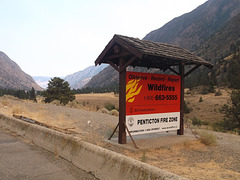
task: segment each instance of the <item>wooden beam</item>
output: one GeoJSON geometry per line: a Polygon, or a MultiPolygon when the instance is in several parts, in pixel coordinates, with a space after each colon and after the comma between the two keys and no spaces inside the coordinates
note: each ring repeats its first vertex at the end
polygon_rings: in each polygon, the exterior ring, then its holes
{"type": "Polygon", "coordinates": [[[109,138],[108,140],[111,140],[112,137],[116,131],[119,125],[119,123],[118,123],[113,132],[109,138]]]}
{"type": "Polygon", "coordinates": [[[185,64],[183,63],[179,65],[179,73],[181,77],[181,89],[180,96],[181,94],[180,101],[180,128],[177,132],[178,135],[184,135],[184,72],[185,64]]]}
{"type": "Polygon", "coordinates": [[[119,129],[118,142],[121,144],[126,144],[126,132],[125,125],[124,125],[126,122],[126,68],[124,68],[125,66],[125,60],[123,57],[119,59],[119,69],[121,69],[121,71],[119,71],[119,129]]]}
{"type": "Polygon", "coordinates": [[[171,68],[167,68],[170,70],[174,73],[178,75],[180,75],[179,72],[176,71],[170,67],[171,68]]]}
{"type": "Polygon", "coordinates": [[[120,72],[120,70],[117,65],[116,65],[110,61],[108,63],[116,70],[119,72],[120,72]]]}
{"type": "Polygon", "coordinates": [[[134,55],[129,61],[124,64],[124,66],[119,70],[121,71],[127,68],[131,63],[137,59],[136,55],[135,57],[134,55]]]}
{"type": "Polygon", "coordinates": [[[187,72],[184,76],[185,77],[192,73],[194,71],[199,67],[202,65],[200,64],[199,64],[195,66],[187,72]]]}
{"type": "Polygon", "coordinates": [[[133,143],[135,148],[138,149],[139,149],[136,144],[127,126],[125,122],[124,124],[126,129],[133,143]]]}

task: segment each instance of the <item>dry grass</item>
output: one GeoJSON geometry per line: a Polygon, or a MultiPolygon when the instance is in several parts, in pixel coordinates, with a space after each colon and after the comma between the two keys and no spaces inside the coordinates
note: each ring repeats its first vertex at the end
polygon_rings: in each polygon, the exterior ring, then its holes
{"type": "Polygon", "coordinates": [[[102,108],[105,108],[105,104],[109,103],[113,104],[117,109],[119,105],[118,102],[118,96],[117,96],[113,93],[98,93],[94,94],[95,93],[91,94],[77,94],[76,96],[76,100],[74,100],[83,106],[82,108],[93,111],[95,111],[102,108]]]}
{"type": "Polygon", "coordinates": [[[126,155],[134,158],[138,160],[152,165],[168,171],[185,177],[191,179],[201,180],[210,179],[240,179],[240,173],[226,168],[222,163],[218,163],[217,159],[207,158],[202,155],[204,154],[208,154],[213,151],[207,146],[203,144],[199,141],[190,141],[179,144],[171,146],[167,146],[163,148],[144,151],[132,152],[125,150],[124,153],[126,155]]]}
{"type": "Polygon", "coordinates": [[[16,106],[13,106],[12,110],[12,114],[25,114],[26,110],[24,106],[18,105],[14,105],[16,106]]]}
{"type": "Polygon", "coordinates": [[[10,104],[8,100],[2,100],[1,103],[3,106],[9,106],[9,104],[10,104]]]}
{"type": "Polygon", "coordinates": [[[200,133],[200,139],[201,143],[202,143],[208,146],[216,145],[217,144],[217,140],[216,136],[206,131],[204,131],[200,133]]]}
{"type": "MultiPolygon", "coordinates": [[[[76,101],[68,104],[68,107],[57,106],[49,104],[28,102],[20,100],[12,99],[0,98],[0,102],[4,101],[8,104],[8,108],[0,107],[0,112],[11,116],[13,112],[17,113],[47,124],[63,128],[75,128],[74,131],[77,132],[79,137],[84,140],[104,147],[108,149],[110,145],[103,142],[102,140],[107,138],[110,136],[117,124],[113,119],[118,117],[112,116],[110,121],[105,121],[105,114],[100,123],[97,119],[100,119],[101,113],[97,113],[95,122],[91,119],[92,123],[88,124],[89,116],[95,112],[87,113],[84,112],[78,113],[79,109],[94,111],[104,108],[104,106],[108,101],[118,107],[118,98],[113,94],[85,94],[76,96],[76,101]]],[[[225,167],[225,162],[220,163],[215,160],[221,158],[221,154],[216,154],[217,146],[208,146],[204,144],[200,140],[191,142],[187,141],[177,145],[171,146],[167,146],[164,148],[152,149],[145,151],[137,151],[135,152],[114,147],[111,149],[144,162],[191,179],[240,179],[240,172],[225,167]],[[208,160],[206,154],[213,153],[208,160]]],[[[219,120],[223,117],[217,109],[227,102],[229,98],[229,96],[226,90],[220,90],[224,94],[221,96],[215,96],[214,94],[202,95],[197,94],[193,95],[187,94],[186,99],[188,106],[193,108],[193,112],[184,116],[190,119],[196,116],[202,120],[212,122],[219,120]],[[200,96],[202,96],[204,100],[203,102],[199,103],[200,96]]],[[[211,138],[207,136],[205,139],[209,140],[211,138]]],[[[58,155],[57,150],[54,154],[58,155]]],[[[229,163],[230,158],[227,158],[229,163]]]]}
{"type": "Polygon", "coordinates": [[[228,91],[229,90],[221,89],[222,95],[220,96],[215,96],[215,94],[213,93],[208,94],[204,95],[200,94],[195,94],[194,92],[191,94],[185,94],[185,101],[187,102],[188,106],[188,107],[193,109],[193,111],[188,114],[185,114],[185,118],[192,119],[195,117],[200,119],[203,121],[208,122],[211,124],[218,121],[223,119],[224,115],[219,112],[219,108],[220,108],[230,100],[230,97],[228,91]],[[199,102],[200,97],[202,97],[203,101],[201,102],[199,102]]]}

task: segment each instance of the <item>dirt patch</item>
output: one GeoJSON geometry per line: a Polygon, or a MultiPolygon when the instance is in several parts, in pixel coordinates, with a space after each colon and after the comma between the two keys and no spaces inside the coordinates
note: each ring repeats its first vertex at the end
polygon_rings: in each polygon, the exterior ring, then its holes
{"type": "MultiPolygon", "coordinates": [[[[185,136],[191,136],[190,140],[174,143],[170,143],[163,146],[163,138],[150,138],[154,146],[150,144],[149,138],[145,139],[140,139],[135,142],[140,145],[140,150],[135,150],[129,140],[129,143],[132,149],[125,148],[106,141],[117,124],[119,117],[97,112],[93,110],[87,112],[85,108],[93,106],[104,106],[104,102],[118,103],[118,97],[111,94],[99,95],[81,95],[77,96],[78,103],[86,102],[85,107],[80,106],[73,108],[40,103],[34,103],[30,101],[23,101],[15,98],[3,97],[0,98],[0,112],[11,117],[14,111],[20,114],[47,124],[56,126],[60,128],[68,128],[75,132],[74,136],[77,136],[87,141],[139,160],[182,176],[192,179],[240,179],[240,140],[239,136],[230,134],[210,132],[217,136],[217,146],[207,146],[202,144],[191,132],[186,129],[185,136]],[[144,146],[149,148],[141,148],[144,146]]],[[[202,118],[202,120],[209,120],[222,118],[219,111],[214,111],[215,106],[220,106],[228,101],[229,97],[226,90],[226,95],[223,91],[223,96],[204,95],[202,105],[198,102],[200,95],[187,96],[187,100],[195,111],[189,114],[189,118],[194,115],[202,118]],[[207,112],[208,110],[212,109],[212,113],[207,112]]],[[[170,142],[173,142],[173,140],[166,139],[170,142]]]]}
{"type": "MultiPolygon", "coordinates": [[[[232,162],[234,157],[229,154],[220,154],[222,153],[218,146],[214,147],[209,147],[204,145],[198,141],[189,141],[181,144],[164,147],[162,148],[134,153],[127,151],[123,152],[128,156],[133,157],[139,160],[153,165],[160,168],[191,179],[240,179],[239,165],[236,164],[239,163],[239,160],[235,160],[236,167],[228,165],[230,164],[226,162],[229,161],[230,158],[232,162]]],[[[239,159],[239,153],[238,156],[239,159]]]]}

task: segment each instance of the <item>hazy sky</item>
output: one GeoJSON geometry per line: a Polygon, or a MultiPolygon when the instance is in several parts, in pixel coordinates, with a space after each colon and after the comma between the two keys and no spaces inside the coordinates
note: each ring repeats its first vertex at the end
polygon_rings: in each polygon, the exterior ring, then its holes
{"type": "Polygon", "coordinates": [[[23,71],[32,76],[65,76],[81,70],[92,65],[114,34],[119,34],[142,39],[145,35],[151,31],[159,28],[172,19],[183,14],[191,11],[208,0],[0,0],[0,51],[4,52],[14,61],[20,66],[23,71]]]}

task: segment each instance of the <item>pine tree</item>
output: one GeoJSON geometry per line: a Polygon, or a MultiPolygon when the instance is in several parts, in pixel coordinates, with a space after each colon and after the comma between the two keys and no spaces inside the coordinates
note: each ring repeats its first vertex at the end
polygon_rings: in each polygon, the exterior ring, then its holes
{"type": "Polygon", "coordinates": [[[69,83],[58,77],[55,77],[51,79],[48,84],[47,90],[43,91],[42,95],[45,97],[45,102],[49,103],[55,100],[57,100],[61,102],[59,103],[66,105],[69,101],[73,101],[75,98],[75,97],[69,86],[69,83]]]}
{"type": "Polygon", "coordinates": [[[29,93],[29,99],[34,101],[37,102],[36,98],[35,89],[32,87],[33,88],[29,91],[28,95],[29,93]]]}
{"type": "Polygon", "coordinates": [[[226,113],[225,114],[225,117],[222,123],[223,129],[233,131],[231,130],[235,130],[239,132],[240,134],[240,90],[234,90],[231,94],[231,105],[227,105],[225,104],[222,108],[222,112],[226,113]]]}

